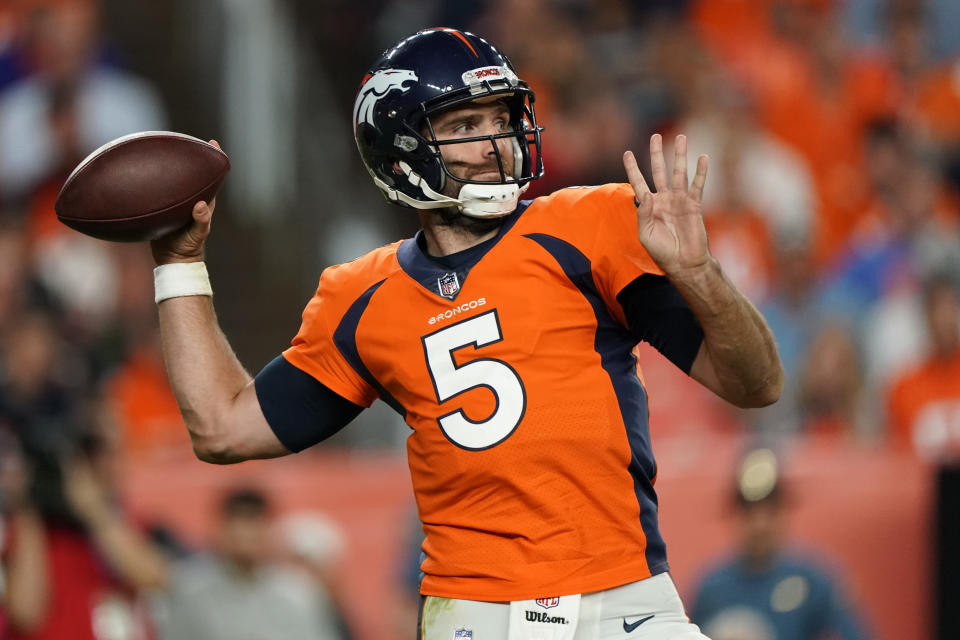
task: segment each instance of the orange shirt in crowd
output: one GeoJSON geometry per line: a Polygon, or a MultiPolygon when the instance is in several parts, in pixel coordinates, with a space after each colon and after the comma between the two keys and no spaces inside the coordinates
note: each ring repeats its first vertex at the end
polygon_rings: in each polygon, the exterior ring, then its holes
{"type": "Polygon", "coordinates": [[[771,73],[793,78],[793,82],[758,82],[758,108],[762,124],[776,136],[790,145],[806,158],[816,184],[818,200],[818,216],[815,226],[816,255],[820,264],[826,264],[846,242],[870,196],[864,174],[863,147],[865,129],[871,120],[894,113],[896,103],[892,73],[880,60],[859,60],[848,63],[832,93],[828,94],[819,86],[814,69],[807,59],[797,56],[793,70],[782,70],[771,64],[771,73]]]}
{"type": "Polygon", "coordinates": [[[170,388],[164,364],[154,349],[142,348],[133,352],[107,385],[107,398],[119,423],[125,453],[139,454],[168,450],[181,451],[188,450],[190,446],[188,437],[176,401],[170,388]]]}
{"type": "Polygon", "coordinates": [[[960,142],[960,58],[948,64],[934,69],[924,76],[919,83],[914,101],[914,116],[926,129],[929,135],[938,143],[951,142],[956,143],[960,142]]]}
{"type": "Polygon", "coordinates": [[[710,241],[711,251],[724,267],[725,271],[741,291],[752,301],[756,303],[762,300],[769,292],[773,275],[774,263],[772,234],[766,219],[754,211],[747,210],[741,211],[712,210],[704,212],[704,222],[710,241]]]}
{"type": "MultiPolygon", "coordinates": [[[[702,0],[693,7],[692,18],[705,43],[747,88],[755,102],[759,123],[770,133],[796,150],[806,159],[815,180],[818,218],[815,222],[815,251],[818,264],[825,265],[846,242],[869,198],[867,184],[863,178],[863,141],[866,127],[872,119],[896,114],[902,93],[894,71],[885,58],[869,56],[838,56],[835,81],[825,81],[824,70],[830,63],[818,64],[809,48],[779,37],[771,28],[771,3],[740,0],[702,0]]],[[[807,4],[817,12],[830,11],[829,3],[811,0],[807,4]]]]}
{"type": "Polygon", "coordinates": [[[911,449],[921,456],[930,459],[941,459],[945,457],[960,459],[960,349],[948,359],[929,359],[916,369],[904,375],[893,385],[888,399],[891,435],[896,445],[911,449]]]}

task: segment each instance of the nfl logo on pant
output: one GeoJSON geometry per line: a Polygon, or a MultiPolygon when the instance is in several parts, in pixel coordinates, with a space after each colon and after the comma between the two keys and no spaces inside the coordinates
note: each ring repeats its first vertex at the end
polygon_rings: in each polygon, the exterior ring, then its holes
{"type": "Polygon", "coordinates": [[[472,630],[463,629],[459,629],[454,632],[453,640],[472,640],[472,630]]]}
{"type": "Polygon", "coordinates": [[[559,602],[559,597],[553,597],[551,598],[541,598],[535,600],[536,604],[546,609],[558,606],[559,602]]]}

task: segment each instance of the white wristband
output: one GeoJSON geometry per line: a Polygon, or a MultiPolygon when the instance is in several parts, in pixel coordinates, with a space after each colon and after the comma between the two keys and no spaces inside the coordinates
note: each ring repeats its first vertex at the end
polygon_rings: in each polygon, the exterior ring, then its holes
{"type": "Polygon", "coordinates": [[[159,303],[164,300],[175,297],[194,296],[212,296],[213,293],[205,263],[201,262],[191,262],[189,263],[173,263],[161,265],[154,269],[155,302],[159,303]]]}

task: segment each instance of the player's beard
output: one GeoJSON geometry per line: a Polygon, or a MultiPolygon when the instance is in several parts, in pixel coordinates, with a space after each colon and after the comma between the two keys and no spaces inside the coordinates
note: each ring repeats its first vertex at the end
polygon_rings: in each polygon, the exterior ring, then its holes
{"type": "MultiPolygon", "coordinates": [[[[434,219],[435,224],[463,231],[476,236],[483,236],[499,228],[506,216],[487,218],[479,218],[466,215],[457,209],[452,207],[433,210],[431,213],[434,219]]],[[[464,183],[448,176],[441,191],[445,195],[452,198],[459,198],[460,191],[464,183]]],[[[494,164],[490,166],[475,170],[466,175],[470,176],[493,172],[499,172],[499,166],[494,164]]],[[[505,175],[511,175],[513,170],[512,157],[507,157],[504,153],[503,158],[505,175]]],[[[463,175],[457,169],[465,169],[466,165],[451,164],[447,168],[459,175],[463,175]]]]}
{"type": "Polygon", "coordinates": [[[434,225],[443,226],[462,231],[475,236],[483,236],[499,228],[506,217],[482,218],[477,218],[465,215],[455,208],[434,209],[427,213],[434,218],[434,225]]]}

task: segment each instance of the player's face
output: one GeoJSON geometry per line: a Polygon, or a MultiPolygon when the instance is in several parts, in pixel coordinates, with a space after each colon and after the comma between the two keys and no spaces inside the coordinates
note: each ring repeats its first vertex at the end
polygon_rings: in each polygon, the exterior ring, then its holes
{"type": "MultiPolygon", "coordinates": [[[[430,119],[437,140],[450,140],[499,134],[510,130],[510,116],[508,108],[500,101],[476,102],[435,115],[430,119]]],[[[468,180],[500,182],[501,176],[494,145],[488,140],[439,146],[445,165],[454,176],[468,180]]],[[[514,161],[510,137],[496,139],[505,177],[513,177],[514,161]]],[[[448,180],[443,189],[444,194],[453,197],[458,196],[462,183],[448,180]]]]}

